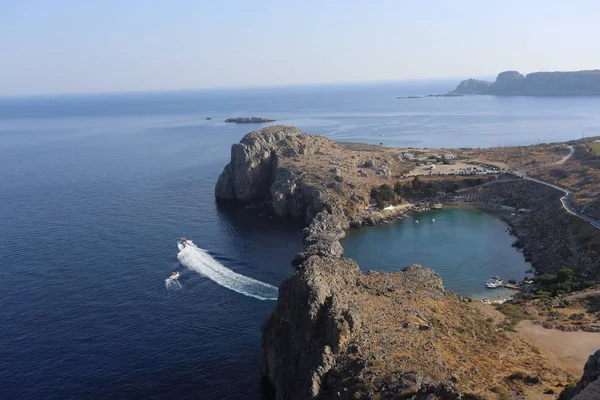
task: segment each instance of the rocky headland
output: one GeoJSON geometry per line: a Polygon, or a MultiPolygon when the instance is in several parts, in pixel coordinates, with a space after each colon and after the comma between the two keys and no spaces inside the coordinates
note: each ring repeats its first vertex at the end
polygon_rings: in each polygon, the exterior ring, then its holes
{"type": "Polygon", "coordinates": [[[232,118],[228,118],[223,122],[232,123],[245,124],[260,123],[275,122],[276,120],[271,118],[259,117],[230,117],[232,118]]]}
{"type": "Polygon", "coordinates": [[[340,240],[351,226],[375,223],[405,207],[379,212],[367,211],[371,188],[401,176],[406,167],[396,153],[381,147],[336,143],[323,137],[309,135],[287,126],[273,126],[249,134],[232,146],[231,159],[218,180],[215,191],[216,198],[221,201],[236,201],[265,208],[278,217],[301,218],[308,224],[304,231],[304,249],[294,258],[295,274],[281,284],[276,309],[262,327],[261,373],[277,399],[465,399],[526,398],[541,396],[544,391],[559,392],[560,386],[575,380],[549,359],[546,353],[505,329],[504,316],[489,306],[445,291],[440,277],[432,270],[413,265],[393,273],[362,272],[354,261],[344,257],[340,240]]]}
{"type": "Polygon", "coordinates": [[[581,96],[600,95],[600,70],[587,70],[585,71],[555,72],[540,72],[530,73],[525,76],[516,71],[506,71],[499,74],[494,82],[470,79],[461,82],[451,94],[509,95],[528,96],[581,96]]]}

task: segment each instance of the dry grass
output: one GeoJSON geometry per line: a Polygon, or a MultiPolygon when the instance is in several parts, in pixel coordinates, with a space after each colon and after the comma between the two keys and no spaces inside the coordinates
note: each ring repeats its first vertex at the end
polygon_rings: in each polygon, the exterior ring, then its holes
{"type": "MultiPolygon", "coordinates": [[[[352,339],[360,349],[361,357],[368,360],[367,369],[377,368],[378,374],[383,375],[397,371],[421,371],[430,377],[444,381],[457,377],[457,386],[465,393],[487,394],[495,398],[490,388],[499,387],[507,393],[505,386],[509,385],[511,391],[519,391],[530,384],[523,379],[508,381],[507,377],[523,369],[529,371],[526,376],[552,377],[552,381],[569,382],[573,378],[547,361],[541,351],[532,351],[532,346],[516,335],[505,331],[501,325],[496,325],[494,321],[501,319],[493,308],[479,303],[465,303],[451,293],[437,300],[413,287],[408,290],[397,290],[374,296],[370,290],[352,294],[352,305],[361,308],[361,329],[352,339]],[[482,307],[489,307],[483,313],[482,307]]],[[[369,277],[365,276],[366,287],[369,288],[369,277]]],[[[522,311],[517,317],[523,318],[522,311]]],[[[510,310],[511,317],[516,314],[510,310]]],[[[538,391],[542,393],[542,385],[538,391]]]]}

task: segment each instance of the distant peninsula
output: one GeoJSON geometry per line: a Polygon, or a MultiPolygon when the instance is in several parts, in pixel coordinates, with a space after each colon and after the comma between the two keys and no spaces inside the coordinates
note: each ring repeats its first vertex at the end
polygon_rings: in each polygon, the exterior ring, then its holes
{"type": "Polygon", "coordinates": [[[488,81],[472,79],[462,81],[454,91],[448,93],[461,95],[470,94],[507,96],[595,96],[600,95],[600,70],[586,70],[584,71],[558,72],[540,72],[530,73],[525,76],[516,71],[509,71],[501,72],[493,83],[488,81]]]}
{"type": "Polygon", "coordinates": [[[231,117],[233,118],[229,118],[225,119],[225,122],[230,123],[237,123],[241,124],[252,123],[261,123],[272,122],[276,121],[275,119],[262,117],[231,117]]]}

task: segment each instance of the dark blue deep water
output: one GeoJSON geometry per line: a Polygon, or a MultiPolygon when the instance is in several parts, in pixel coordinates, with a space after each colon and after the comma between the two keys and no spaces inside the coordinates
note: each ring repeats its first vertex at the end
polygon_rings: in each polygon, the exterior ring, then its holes
{"type": "Polygon", "coordinates": [[[186,235],[211,254],[205,260],[221,272],[236,273],[276,286],[293,271],[288,263],[301,246],[300,226],[248,214],[238,209],[218,208],[213,199],[213,184],[229,157],[229,146],[254,127],[224,124],[224,117],[248,115],[275,117],[280,122],[337,139],[425,147],[489,146],[565,140],[600,131],[600,98],[510,98],[476,97],[396,100],[395,96],[443,92],[452,88],[455,82],[420,82],[366,85],[203,91],[175,93],[6,98],[0,100],[0,399],[99,398],[258,399],[262,397],[258,372],[260,327],[275,302],[248,296],[253,286],[242,280],[233,291],[178,262],[175,240],[186,235]],[[181,289],[166,290],[164,279],[173,271],[181,271],[181,289]]]}

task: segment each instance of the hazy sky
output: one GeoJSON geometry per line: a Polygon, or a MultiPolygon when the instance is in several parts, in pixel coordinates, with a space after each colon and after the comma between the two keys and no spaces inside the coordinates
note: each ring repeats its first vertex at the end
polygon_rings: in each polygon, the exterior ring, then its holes
{"type": "Polygon", "coordinates": [[[331,82],[341,82],[497,75],[502,70],[515,69],[525,73],[540,70],[600,69],[600,51],[596,42],[600,34],[600,0],[521,0],[517,1],[421,0],[360,1],[342,0],[263,1],[141,0],[17,0],[0,0],[0,95],[23,94],[122,91],[331,82]]]}

